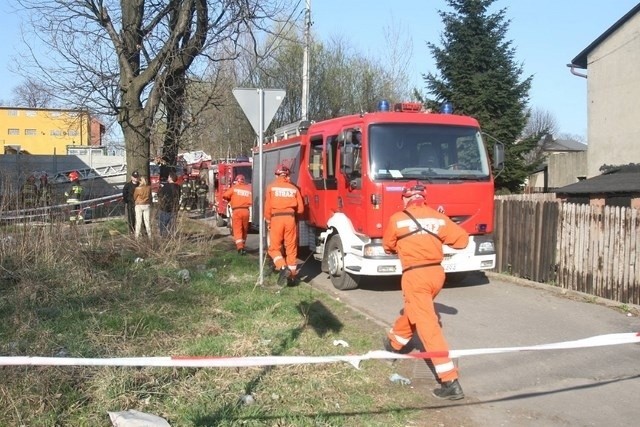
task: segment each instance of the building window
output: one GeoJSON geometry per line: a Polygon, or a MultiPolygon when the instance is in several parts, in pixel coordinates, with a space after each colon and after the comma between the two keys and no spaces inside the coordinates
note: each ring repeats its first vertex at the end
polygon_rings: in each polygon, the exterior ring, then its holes
{"type": "Polygon", "coordinates": [[[50,136],[62,136],[62,131],[60,130],[51,130],[50,132],[50,136]]]}
{"type": "Polygon", "coordinates": [[[78,136],[78,131],[76,130],[69,130],[68,135],[71,136],[78,136]]]}
{"type": "Polygon", "coordinates": [[[8,116],[18,116],[19,114],[18,115],[18,110],[8,110],[7,112],[8,116]]]}
{"type": "Polygon", "coordinates": [[[35,136],[36,134],[36,129],[25,129],[24,135],[25,134],[27,136],[35,136]]]}
{"type": "Polygon", "coordinates": [[[26,116],[29,117],[33,117],[37,116],[37,112],[32,110],[27,110],[26,112],[26,116]]]}
{"type": "Polygon", "coordinates": [[[8,131],[8,135],[12,135],[15,136],[19,135],[19,129],[13,128],[9,128],[8,131]]]}
{"type": "Polygon", "coordinates": [[[61,116],[61,112],[57,111],[53,111],[50,113],[51,117],[59,117],[61,116]]]}

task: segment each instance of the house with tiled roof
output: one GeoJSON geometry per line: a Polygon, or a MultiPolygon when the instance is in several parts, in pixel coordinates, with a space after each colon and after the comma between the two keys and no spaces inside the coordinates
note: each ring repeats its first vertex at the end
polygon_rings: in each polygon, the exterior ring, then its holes
{"type": "Polygon", "coordinates": [[[586,144],[570,139],[554,139],[550,134],[548,136],[540,140],[538,149],[544,160],[538,170],[528,178],[525,190],[527,192],[548,192],[560,187],[576,182],[586,176],[587,148],[586,144]]]}
{"type": "Polygon", "coordinates": [[[640,210],[640,164],[631,164],[623,166],[615,167],[600,175],[571,184],[556,190],[556,196],[565,201],[572,203],[589,204],[597,206],[609,206],[632,207],[640,210]]]}

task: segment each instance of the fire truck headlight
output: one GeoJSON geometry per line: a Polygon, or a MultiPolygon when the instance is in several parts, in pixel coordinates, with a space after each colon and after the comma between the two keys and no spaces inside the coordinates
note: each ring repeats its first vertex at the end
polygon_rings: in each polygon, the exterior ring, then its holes
{"type": "Polygon", "coordinates": [[[387,255],[381,245],[371,244],[373,245],[365,245],[364,250],[364,256],[367,257],[376,257],[383,256],[387,255]]]}
{"type": "Polygon", "coordinates": [[[493,242],[482,242],[478,247],[478,251],[482,253],[483,252],[492,252],[494,251],[494,247],[493,242]]]}
{"type": "Polygon", "coordinates": [[[491,254],[495,253],[495,249],[493,240],[488,236],[476,236],[476,255],[484,255],[491,254]]]}

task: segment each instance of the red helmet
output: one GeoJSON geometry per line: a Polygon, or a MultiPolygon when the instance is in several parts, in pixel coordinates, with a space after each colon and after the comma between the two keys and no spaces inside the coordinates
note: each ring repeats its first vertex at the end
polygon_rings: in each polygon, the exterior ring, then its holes
{"type": "Polygon", "coordinates": [[[80,176],[78,172],[76,171],[72,171],[69,175],[69,179],[72,181],[74,181],[79,180],[80,176]]]}
{"type": "Polygon", "coordinates": [[[245,183],[245,179],[244,175],[240,174],[238,174],[235,179],[236,182],[239,183],[245,183]]]}
{"type": "Polygon", "coordinates": [[[402,197],[410,198],[415,196],[419,196],[426,199],[426,188],[423,184],[418,181],[410,181],[403,186],[402,197]]]}
{"type": "Polygon", "coordinates": [[[275,175],[282,175],[289,176],[290,174],[290,168],[283,164],[279,164],[276,169],[275,171],[275,175]]]}

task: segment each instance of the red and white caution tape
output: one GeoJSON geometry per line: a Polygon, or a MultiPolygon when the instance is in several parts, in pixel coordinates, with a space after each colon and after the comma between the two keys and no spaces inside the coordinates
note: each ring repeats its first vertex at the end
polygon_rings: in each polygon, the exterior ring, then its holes
{"type": "Polygon", "coordinates": [[[624,333],[601,335],[579,340],[531,346],[515,347],[487,348],[476,349],[409,353],[405,355],[384,351],[371,351],[362,355],[316,356],[266,356],[244,357],[192,357],[186,356],[156,357],[108,358],[77,358],[14,356],[0,357],[0,366],[21,365],[44,366],[111,366],[162,367],[250,367],[284,365],[319,364],[342,362],[347,362],[358,368],[361,361],[377,359],[428,359],[436,357],[444,357],[457,358],[469,356],[515,352],[557,350],[595,347],[636,343],[640,343],[640,332],[638,333],[624,333]]]}

